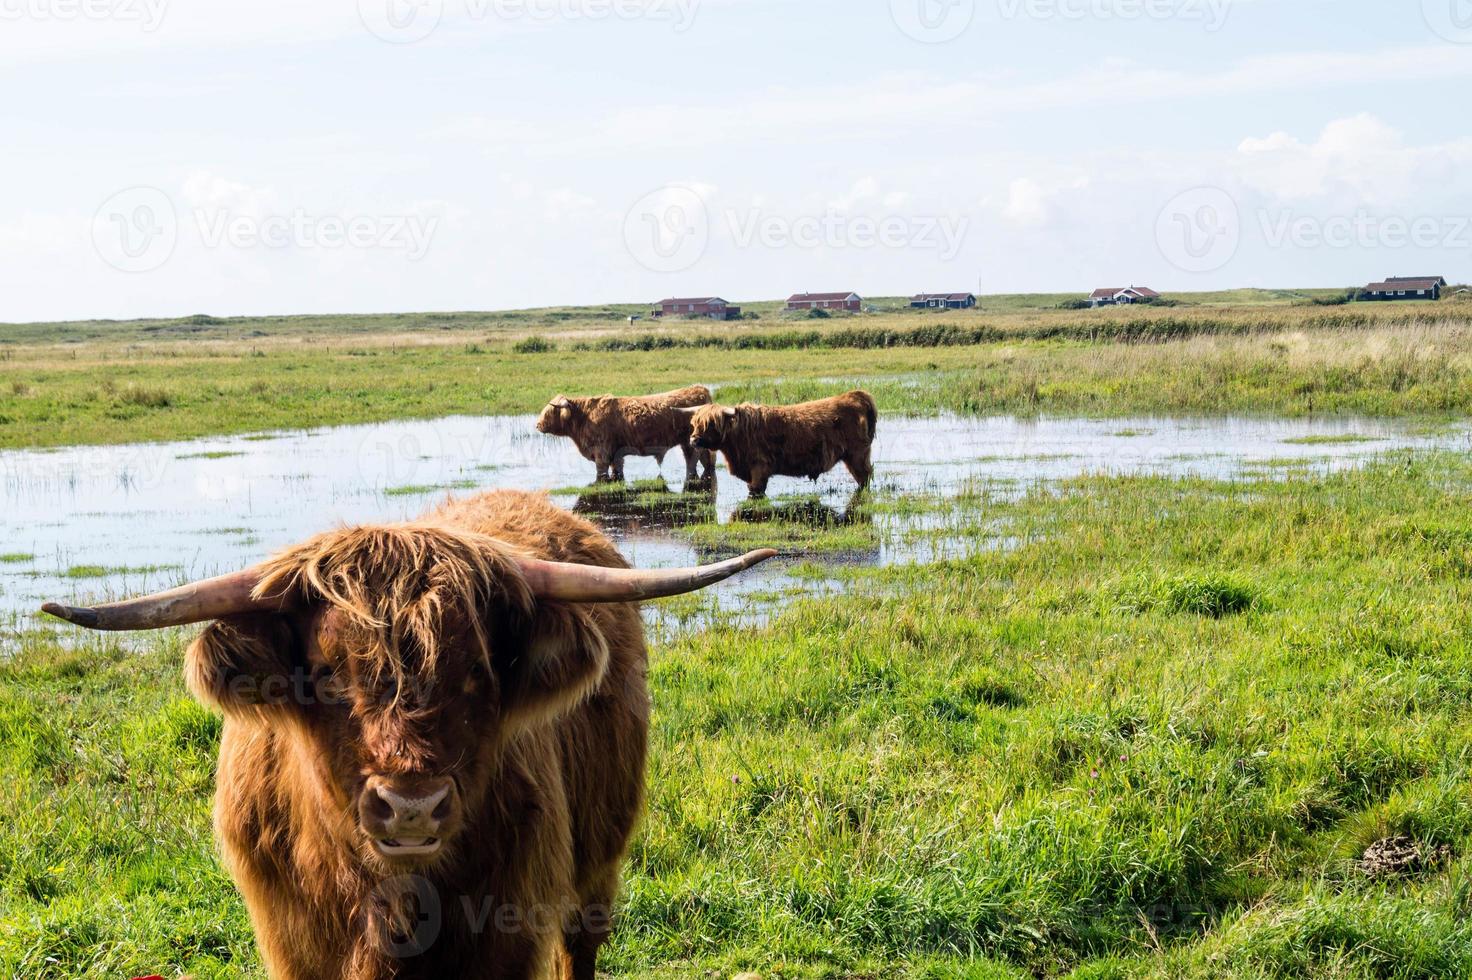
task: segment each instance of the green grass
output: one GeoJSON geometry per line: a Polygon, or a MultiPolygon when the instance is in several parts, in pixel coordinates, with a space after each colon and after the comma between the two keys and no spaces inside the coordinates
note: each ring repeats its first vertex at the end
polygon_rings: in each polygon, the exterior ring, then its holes
{"type": "Polygon", "coordinates": [[[214,460],[244,456],[245,452],[235,451],[215,450],[217,451],[207,451],[177,455],[175,458],[181,460],[191,460],[195,459],[214,460]]]}
{"type": "Polygon", "coordinates": [[[721,400],[802,400],[865,385],[884,411],[1110,415],[1248,412],[1454,417],[1472,410],[1472,305],[1460,303],[1410,309],[1379,303],[1332,310],[1288,304],[1203,303],[1166,309],[1063,311],[1019,306],[940,315],[895,310],[800,324],[765,319],[721,326],[684,322],[629,327],[614,308],[411,317],[271,318],[202,324],[60,325],[51,333],[0,325],[0,448],[173,439],[456,414],[533,413],[553,394],[640,393],[697,382],[719,384],[721,400]],[[526,342],[528,332],[557,347],[555,355],[526,342]]]}
{"type": "Polygon", "coordinates": [[[93,564],[83,564],[69,567],[62,575],[70,579],[88,579],[130,575],[138,576],[178,570],[183,566],[175,565],[150,565],[133,567],[125,566],[105,566],[93,564]]]}
{"type": "MultiPolygon", "coordinates": [[[[567,490],[609,515],[665,524],[707,556],[771,544],[808,560],[753,603],[785,610],[756,627],[717,614],[706,596],[664,603],[650,672],[655,706],[648,815],[631,852],[618,934],[603,964],[613,977],[681,978],[755,970],[770,978],[1310,978],[1410,980],[1472,975],[1472,594],[1471,463],[1461,456],[1398,454],[1365,470],[1328,476],[1288,459],[1243,468],[1264,482],[1092,477],[1013,498],[1014,487],[976,482],[954,499],[872,495],[832,512],[806,497],[746,505],[733,523],[715,524],[709,505],[654,485],[567,490]],[[1448,864],[1403,878],[1369,880],[1354,865],[1369,843],[1399,835],[1452,851],[1448,864]],[[880,570],[843,564],[896,545],[942,544],[967,558],[880,570]],[[843,595],[805,599],[809,589],[838,580],[843,595]]],[[[882,313],[817,322],[784,319],[772,304],[745,304],[763,319],[734,325],[624,323],[640,306],[390,317],[316,317],[0,326],[0,448],[165,439],[456,413],[535,412],[552,392],[653,391],[697,381],[720,384],[719,398],[793,401],[866,385],[885,411],[1120,415],[1230,412],[1423,416],[1428,426],[1472,412],[1472,322],[1466,306],[1306,307],[1333,290],[1174,296],[1181,306],[1150,310],[1054,311],[1067,296],[984,297],[977,313],[909,314],[898,299],[873,300],[882,313]]],[[[14,657],[0,663],[0,976],[261,976],[245,911],[212,851],[208,814],[219,721],[187,700],[179,676],[183,636],[160,634],[136,649],[99,637],[70,648],[28,619],[7,633],[14,657]]],[[[392,497],[473,488],[469,482],[388,488],[392,497]]],[[[73,578],[168,570],[77,566],[73,578]]]]}
{"type": "Polygon", "coordinates": [[[35,555],[29,553],[17,552],[10,552],[8,553],[0,553],[0,564],[22,564],[31,562],[35,559],[35,555]]]}
{"type": "Polygon", "coordinates": [[[1283,439],[1284,444],[1295,445],[1322,445],[1349,444],[1382,441],[1380,437],[1357,434],[1347,433],[1345,434],[1325,434],[1313,435],[1283,439]]]}
{"type": "Polygon", "coordinates": [[[458,490],[467,490],[476,488],[479,484],[472,480],[460,480],[447,483],[437,484],[425,484],[405,485],[386,488],[383,492],[383,496],[392,497],[420,496],[458,490]]]}
{"type": "MultiPolygon", "coordinates": [[[[795,601],[760,629],[725,622],[675,635],[652,651],[653,725],[648,814],[628,861],[619,930],[603,965],[613,977],[678,978],[754,970],[773,978],[1025,978],[1439,978],[1472,975],[1472,534],[1466,515],[1472,465],[1464,456],[1400,454],[1360,471],[1255,484],[1140,477],[1080,479],[1009,502],[978,489],[953,500],[876,498],[874,515],[945,514],[953,535],[1010,534],[1018,546],[933,565],[843,569],[846,595],[795,601]],[[1354,864],[1370,843],[1399,834],[1452,852],[1448,864],[1410,876],[1370,880],[1354,864]]],[[[219,722],[186,700],[179,677],[182,637],[169,633],[134,654],[101,637],[72,652],[37,634],[0,671],[0,779],[11,796],[0,829],[0,974],[33,977],[195,972],[202,976],[260,976],[244,909],[212,853],[207,812],[219,722]]]]}
{"type": "Polygon", "coordinates": [[[874,515],[868,504],[858,497],[844,509],[830,507],[814,496],[795,496],[775,500],[767,499],[742,501],[729,521],[719,524],[713,519],[682,528],[680,533],[704,553],[739,552],[769,546],[788,554],[825,555],[838,558],[845,554],[863,555],[878,549],[882,534],[875,526],[874,515]]]}

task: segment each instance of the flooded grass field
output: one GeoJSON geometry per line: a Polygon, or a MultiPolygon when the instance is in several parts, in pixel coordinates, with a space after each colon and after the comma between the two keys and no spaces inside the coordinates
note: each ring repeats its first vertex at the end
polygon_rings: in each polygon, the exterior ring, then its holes
{"type": "MultiPolygon", "coordinates": [[[[492,488],[549,489],[558,503],[604,525],[630,560],[645,567],[687,564],[770,543],[785,552],[785,559],[715,590],[701,602],[760,613],[781,597],[819,593],[836,586],[824,567],[922,562],[1009,542],[1005,527],[988,537],[954,525],[944,503],[957,497],[1011,498],[1036,485],[1091,474],[1151,474],[1235,480],[1287,479],[1341,468],[1401,448],[1465,448],[1468,428],[1419,429],[1404,423],[1362,419],[1305,420],[1266,418],[1023,419],[944,416],[883,419],[879,425],[874,492],[859,496],[841,469],[816,482],[776,479],[770,502],[747,501],[745,486],[722,472],[715,491],[683,493],[680,454],[672,452],[661,472],[650,459],[628,461],[629,487],[588,486],[593,468],[569,442],[536,434],[530,416],[460,417],[164,443],[0,452],[0,614],[11,624],[3,643],[46,622],[32,613],[42,603],[119,597],[245,566],[290,543],[336,525],[413,518],[445,496],[492,488]]],[[[671,614],[689,614],[678,604],[667,604],[671,614]]]]}

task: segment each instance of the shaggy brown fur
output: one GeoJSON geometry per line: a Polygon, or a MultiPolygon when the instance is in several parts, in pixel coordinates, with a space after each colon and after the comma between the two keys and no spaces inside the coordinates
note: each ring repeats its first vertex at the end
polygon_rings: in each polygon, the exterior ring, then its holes
{"type": "Polygon", "coordinates": [[[721,451],[732,474],[747,483],[753,497],[764,497],[769,478],[775,475],[816,479],[842,461],[862,488],[867,486],[872,476],[870,453],[877,426],[877,410],[873,398],[865,391],[858,390],[830,398],[789,406],[738,405],[734,407],[706,406],[693,411],[693,442],[700,448],[721,451]]]}
{"type": "Polygon", "coordinates": [[[246,899],[266,965],[275,978],[532,978],[559,967],[572,980],[593,980],[598,947],[607,939],[620,862],[641,809],[649,712],[643,630],[636,604],[574,605],[533,599],[514,555],[622,568],[626,564],[602,532],[535,495],[501,491],[447,504],[414,523],[330,531],[272,559],[260,594],[291,593],[306,603],[300,613],[235,617],[210,625],[188,650],[187,677],[197,697],[225,711],[214,819],[225,860],[246,899]],[[448,779],[452,791],[438,810],[440,852],[420,859],[386,856],[365,827],[365,787],[376,784],[407,788],[448,779]]]}
{"type": "Polygon", "coordinates": [[[638,397],[618,397],[610,395],[585,398],[570,398],[560,395],[545,407],[537,422],[538,430],[546,434],[571,438],[584,457],[595,462],[597,482],[624,481],[624,459],[629,456],[651,456],[661,462],[671,449],[679,446],[685,458],[687,482],[709,479],[714,461],[711,452],[696,449],[690,443],[690,417],[676,409],[708,405],[712,402],[710,390],[702,386],[692,386],[661,394],[638,397]],[[701,475],[697,478],[696,463],[701,467],[701,475]]]}

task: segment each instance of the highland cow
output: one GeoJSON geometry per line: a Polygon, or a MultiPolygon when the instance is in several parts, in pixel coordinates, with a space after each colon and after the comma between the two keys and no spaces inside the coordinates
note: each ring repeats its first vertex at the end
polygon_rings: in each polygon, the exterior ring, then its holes
{"type": "Polygon", "coordinates": [[[210,621],[187,651],[186,675],[195,696],[224,712],[214,823],[225,862],[243,893],[268,971],[275,978],[541,978],[555,968],[573,980],[593,980],[599,946],[607,939],[621,861],[641,810],[649,713],[644,636],[637,601],[701,589],[771,556],[766,551],[701,569],[632,571],[601,531],[534,494],[497,492],[448,503],[415,522],[329,531],[256,567],[147,597],[89,609],[47,604],[46,612],[93,629],[138,630],[210,621]]]}
{"type": "Polygon", "coordinates": [[[569,437],[584,457],[596,463],[596,482],[624,482],[624,459],[629,456],[651,456],[661,463],[672,448],[680,448],[685,458],[687,485],[710,480],[714,462],[712,453],[694,448],[690,439],[690,417],[679,409],[711,404],[711,394],[708,388],[696,385],[656,395],[633,397],[604,396],[577,398],[558,395],[542,411],[535,426],[544,434],[569,437]],[[697,462],[701,471],[697,477],[697,462]]]}
{"type": "Polygon", "coordinates": [[[870,454],[877,426],[877,408],[871,395],[858,389],[839,396],[790,406],[767,406],[744,404],[733,407],[712,405],[686,411],[692,418],[692,440],[699,449],[722,452],[731,474],[747,483],[752,497],[763,497],[771,476],[804,477],[815,480],[842,461],[862,489],[868,485],[872,477],[870,454]]]}

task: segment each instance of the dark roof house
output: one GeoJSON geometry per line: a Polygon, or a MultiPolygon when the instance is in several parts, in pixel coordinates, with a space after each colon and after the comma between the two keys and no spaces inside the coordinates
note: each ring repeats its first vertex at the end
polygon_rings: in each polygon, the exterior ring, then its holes
{"type": "Polygon", "coordinates": [[[1391,277],[1383,281],[1368,284],[1363,291],[1365,299],[1380,301],[1440,299],[1441,291],[1447,284],[1446,278],[1439,276],[1427,277],[1391,277]]]}
{"type": "Polygon", "coordinates": [[[976,304],[976,298],[974,294],[968,293],[921,293],[912,297],[910,304],[911,308],[924,309],[967,309],[974,308],[976,304]]]}

